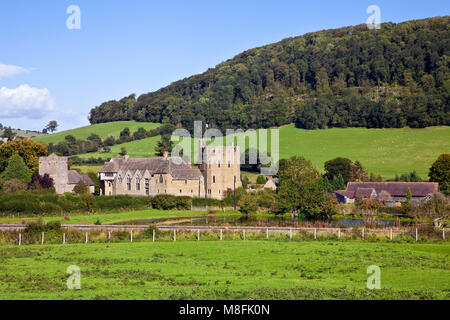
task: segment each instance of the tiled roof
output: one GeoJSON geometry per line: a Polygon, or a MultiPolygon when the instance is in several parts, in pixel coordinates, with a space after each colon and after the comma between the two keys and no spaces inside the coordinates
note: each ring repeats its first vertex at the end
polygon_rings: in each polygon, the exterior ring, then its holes
{"type": "Polygon", "coordinates": [[[354,191],[340,190],[336,190],[338,191],[334,191],[334,193],[338,194],[344,197],[353,198],[355,193],[354,191]]]}
{"type": "Polygon", "coordinates": [[[200,171],[196,168],[191,168],[182,158],[176,157],[169,157],[167,158],[159,157],[153,158],[130,158],[126,159],[118,158],[113,158],[102,167],[99,172],[102,173],[115,173],[121,171],[125,173],[129,171],[134,175],[138,170],[143,174],[146,170],[151,174],[171,174],[174,180],[194,180],[198,179],[202,176],[200,171]]]}
{"type": "Polygon", "coordinates": [[[68,173],[68,184],[76,184],[81,180],[82,180],[89,186],[94,186],[94,182],[91,179],[87,174],[79,174],[77,171],[73,170],[69,170],[68,173]]]}
{"type": "Polygon", "coordinates": [[[373,188],[359,188],[355,190],[354,196],[355,198],[360,197],[366,198],[370,198],[373,193],[376,190],[373,188]]]}
{"type": "Polygon", "coordinates": [[[370,182],[348,182],[346,191],[355,192],[360,188],[367,189],[374,189],[378,195],[382,191],[386,191],[392,196],[397,196],[402,197],[406,196],[406,192],[408,188],[410,189],[413,197],[424,197],[431,193],[438,192],[439,190],[439,184],[432,182],[370,182]]]}

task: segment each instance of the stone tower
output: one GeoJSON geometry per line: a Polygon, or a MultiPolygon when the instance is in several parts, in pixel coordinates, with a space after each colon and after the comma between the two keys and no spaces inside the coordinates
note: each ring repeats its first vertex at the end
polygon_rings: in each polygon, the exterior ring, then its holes
{"type": "Polygon", "coordinates": [[[68,184],[68,157],[60,157],[53,153],[47,157],[39,157],[39,173],[42,177],[44,174],[48,174],[53,179],[55,188],[57,193],[62,194],[66,191],[66,187],[68,184]]]}
{"type": "Polygon", "coordinates": [[[224,197],[227,190],[233,190],[241,187],[240,168],[240,148],[235,146],[205,146],[205,142],[201,140],[200,148],[200,152],[202,152],[202,162],[200,166],[200,170],[204,178],[205,188],[205,194],[206,198],[221,199],[224,197]]]}

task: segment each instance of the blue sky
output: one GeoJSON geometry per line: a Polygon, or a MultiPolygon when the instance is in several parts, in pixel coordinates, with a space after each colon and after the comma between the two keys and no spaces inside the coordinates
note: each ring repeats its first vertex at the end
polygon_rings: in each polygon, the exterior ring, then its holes
{"type": "Polygon", "coordinates": [[[247,49],[279,41],[284,38],[319,30],[365,23],[368,17],[366,10],[369,5],[378,5],[381,10],[381,22],[399,22],[449,14],[449,2],[436,0],[420,1],[378,1],[303,1],[279,0],[275,1],[255,0],[189,1],[113,0],[41,0],[37,1],[21,0],[3,0],[0,5],[0,123],[17,128],[41,130],[48,121],[54,119],[58,120],[61,130],[87,125],[87,117],[90,109],[104,101],[121,98],[132,93],[140,94],[156,90],[177,80],[202,72],[247,49]],[[67,9],[71,5],[78,5],[81,10],[81,30],[70,30],[66,27],[67,9]]]}

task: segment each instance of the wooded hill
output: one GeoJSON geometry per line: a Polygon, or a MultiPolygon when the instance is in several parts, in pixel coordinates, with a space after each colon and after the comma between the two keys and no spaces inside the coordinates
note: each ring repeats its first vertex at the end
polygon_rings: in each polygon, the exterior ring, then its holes
{"type": "Polygon", "coordinates": [[[169,122],[192,130],[194,120],[201,120],[215,128],[264,128],[292,123],[300,128],[311,129],[333,127],[395,128],[409,126],[414,128],[450,124],[450,72],[450,16],[405,22],[400,24],[384,23],[379,30],[370,30],[364,25],[315,32],[292,38],[285,39],[277,43],[246,51],[208,71],[176,82],[160,90],[136,97],[131,95],[120,100],[106,102],[90,111],[90,123],[98,123],[122,120],[134,120],[144,122],[169,122]]]}

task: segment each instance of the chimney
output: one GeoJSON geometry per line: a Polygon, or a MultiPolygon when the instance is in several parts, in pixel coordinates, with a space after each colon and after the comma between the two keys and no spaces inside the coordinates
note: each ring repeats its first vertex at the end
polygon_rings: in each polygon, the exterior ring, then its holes
{"type": "Polygon", "coordinates": [[[129,155],[125,155],[125,161],[128,161],[129,159],[129,155]]]}
{"type": "Polygon", "coordinates": [[[268,181],[273,179],[273,177],[272,176],[268,176],[268,181]]]}
{"type": "Polygon", "coordinates": [[[166,159],[168,158],[168,151],[164,151],[163,154],[163,158],[166,159]]]}
{"type": "Polygon", "coordinates": [[[192,163],[189,161],[187,164],[189,168],[192,168],[192,163]]]}

